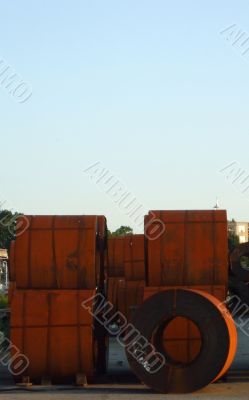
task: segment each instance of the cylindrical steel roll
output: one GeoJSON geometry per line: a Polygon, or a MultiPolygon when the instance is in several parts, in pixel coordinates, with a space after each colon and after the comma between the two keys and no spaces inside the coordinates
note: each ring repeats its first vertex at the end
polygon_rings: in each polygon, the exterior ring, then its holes
{"type": "Polygon", "coordinates": [[[106,237],[106,217],[81,215],[46,216],[24,216],[28,222],[29,226],[21,235],[17,229],[17,236],[15,241],[15,245],[11,247],[11,256],[10,280],[15,281],[18,289],[61,289],[70,290],[79,289],[83,290],[92,289],[99,287],[102,289],[104,282],[104,264],[105,248],[104,244],[106,237]]]}
{"type": "Polygon", "coordinates": [[[139,379],[158,392],[167,393],[186,393],[195,391],[200,389],[217,379],[227,371],[234,357],[237,344],[237,335],[236,328],[231,316],[225,307],[213,296],[201,291],[177,289],[171,289],[157,293],[145,301],[137,311],[133,318],[132,323],[143,337],[141,347],[141,339],[137,338],[132,341],[126,341],[126,353],[130,366],[139,379]],[[165,351],[164,340],[165,327],[175,318],[180,316],[187,319],[197,326],[200,333],[201,343],[199,352],[193,360],[189,363],[174,362],[165,351]],[[148,353],[149,349],[148,343],[152,344],[160,355],[157,359],[161,361],[155,370],[155,363],[150,364],[151,358],[148,353]]]}

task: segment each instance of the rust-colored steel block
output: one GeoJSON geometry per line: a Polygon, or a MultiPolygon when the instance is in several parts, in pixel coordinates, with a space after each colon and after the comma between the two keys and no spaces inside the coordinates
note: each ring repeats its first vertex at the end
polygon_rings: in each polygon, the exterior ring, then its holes
{"type": "MultiPolygon", "coordinates": [[[[29,376],[32,382],[40,383],[43,377],[49,377],[53,383],[73,383],[77,373],[82,373],[86,375],[89,380],[93,379],[95,368],[96,352],[96,347],[93,332],[93,317],[86,309],[82,307],[82,302],[89,299],[95,295],[95,290],[16,290],[13,295],[11,307],[11,341],[29,360],[29,366],[21,375],[13,377],[20,383],[23,375],[29,376]]],[[[93,307],[92,301],[88,301],[88,307],[93,307]]]]}
{"type": "Polygon", "coordinates": [[[228,253],[227,234],[227,218],[226,211],[222,210],[212,210],[194,211],[152,211],[145,217],[146,237],[151,238],[151,232],[159,222],[164,224],[165,228],[164,232],[154,240],[146,239],[147,255],[147,286],[210,285],[227,285],[228,275],[228,266],[227,257],[228,253]]]}
{"type": "Polygon", "coordinates": [[[16,281],[16,287],[23,289],[94,289],[104,278],[104,258],[106,234],[106,222],[104,217],[90,216],[28,216],[29,224],[29,228],[19,236],[18,235],[14,244],[11,248],[11,258],[10,277],[11,281],[16,281]]]}

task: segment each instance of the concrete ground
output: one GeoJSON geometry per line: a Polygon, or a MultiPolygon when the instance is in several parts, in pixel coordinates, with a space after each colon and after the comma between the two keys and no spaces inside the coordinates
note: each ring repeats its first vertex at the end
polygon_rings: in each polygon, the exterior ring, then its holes
{"type": "Polygon", "coordinates": [[[59,387],[56,389],[50,389],[34,388],[27,390],[9,390],[7,389],[3,392],[0,391],[0,399],[7,400],[70,400],[89,400],[112,400],[116,399],[125,400],[140,400],[147,399],[160,400],[175,399],[179,400],[184,399],[192,399],[209,400],[227,399],[231,400],[236,399],[248,399],[249,387],[249,382],[230,382],[228,383],[223,383],[213,384],[200,391],[191,394],[179,395],[164,395],[155,393],[141,385],[117,385],[109,386],[105,385],[93,386],[86,388],[71,390],[71,388],[65,388],[59,387]]]}

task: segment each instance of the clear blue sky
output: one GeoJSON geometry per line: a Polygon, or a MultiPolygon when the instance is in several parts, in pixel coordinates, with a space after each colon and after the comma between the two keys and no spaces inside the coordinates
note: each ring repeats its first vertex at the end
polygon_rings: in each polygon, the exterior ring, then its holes
{"type": "Polygon", "coordinates": [[[217,195],[222,207],[227,209],[231,218],[249,220],[249,195],[243,196],[219,171],[224,165],[235,160],[249,172],[249,64],[219,32],[234,23],[249,33],[249,1],[175,1],[141,0],[21,1],[13,0],[0,2],[0,54],[33,88],[33,95],[25,104],[19,104],[0,86],[1,167],[0,171],[1,185],[0,201],[6,201],[6,207],[27,213],[42,214],[106,214],[111,230],[122,224],[134,226],[133,222],[118,209],[110,198],[96,186],[82,170],[97,160],[109,168],[148,209],[212,209],[217,195]]]}

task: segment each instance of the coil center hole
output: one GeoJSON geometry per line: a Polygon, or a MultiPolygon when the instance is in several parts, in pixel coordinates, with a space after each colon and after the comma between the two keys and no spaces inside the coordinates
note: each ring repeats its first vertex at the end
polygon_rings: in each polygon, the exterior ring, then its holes
{"type": "Polygon", "coordinates": [[[200,330],[195,323],[191,320],[184,317],[177,316],[165,325],[162,334],[161,338],[166,357],[167,357],[170,363],[175,364],[187,365],[194,361],[200,353],[202,343],[200,330]]]}

